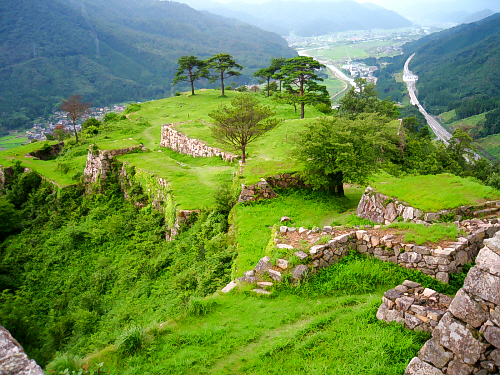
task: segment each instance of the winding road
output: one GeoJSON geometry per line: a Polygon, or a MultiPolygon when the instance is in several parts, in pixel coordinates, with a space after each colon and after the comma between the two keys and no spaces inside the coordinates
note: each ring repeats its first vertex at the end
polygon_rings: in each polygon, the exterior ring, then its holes
{"type": "Polygon", "coordinates": [[[415,53],[409,57],[405,63],[404,69],[403,80],[406,84],[410,97],[410,103],[417,106],[419,110],[425,118],[428,124],[431,128],[438,139],[443,141],[447,146],[452,135],[433,117],[427,113],[423,106],[419,102],[417,96],[416,81],[418,80],[418,76],[414,75],[409,69],[409,64],[412,59],[415,55],[415,53]]]}

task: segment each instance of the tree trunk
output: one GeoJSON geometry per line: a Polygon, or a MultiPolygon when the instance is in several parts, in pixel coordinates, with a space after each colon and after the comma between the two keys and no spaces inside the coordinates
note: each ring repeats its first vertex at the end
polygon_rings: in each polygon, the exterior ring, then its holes
{"type": "Polygon", "coordinates": [[[76,141],[76,143],[80,142],[78,141],[78,137],[76,129],[76,124],[75,126],[76,121],[77,120],[73,119],[73,125],[76,141]]]}
{"type": "Polygon", "coordinates": [[[242,156],[242,163],[245,164],[246,162],[246,146],[242,146],[241,148],[242,156]]]}
{"type": "Polygon", "coordinates": [[[224,81],[223,72],[221,72],[221,80],[222,96],[226,95],[225,94],[224,85],[224,81]]]}
{"type": "Polygon", "coordinates": [[[295,113],[297,113],[297,108],[296,103],[293,103],[294,109],[295,109],[295,113]]]}
{"type": "Polygon", "coordinates": [[[337,196],[342,197],[346,194],[344,194],[343,181],[343,174],[342,172],[338,172],[330,176],[329,174],[329,178],[330,182],[329,185],[329,189],[331,193],[337,196]]]}
{"type": "MultiPolygon", "coordinates": [[[[304,81],[302,80],[300,80],[300,97],[303,97],[304,95],[304,81]]],[[[304,119],[305,105],[304,101],[301,101],[301,119],[304,119]]]]}
{"type": "Polygon", "coordinates": [[[282,83],[280,78],[279,82],[280,82],[279,91],[281,94],[282,88],[282,83]]]}
{"type": "Polygon", "coordinates": [[[305,103],[303,102],[301,102],[301,119],[304,119],[305,113],[305,103]]]}
{"type": "Polygon", "coordinates": [[[194,86],[194,82],[192,79],[191,82],[192,95],[195,95],[194,86]]]}

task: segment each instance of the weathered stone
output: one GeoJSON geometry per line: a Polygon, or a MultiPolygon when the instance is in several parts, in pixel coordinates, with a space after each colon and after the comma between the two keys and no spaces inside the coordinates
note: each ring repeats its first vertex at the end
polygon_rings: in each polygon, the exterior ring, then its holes
{"type": "Polygon", "coordinates": [[[422,294],[425,297],[429,298],[437,295],[438,293],[434,290],[429,288],[425,288],[422,294]]]}
{"type": "Polygon", "coordinates": [[[257,282],[257,286],[262,287],[260,288],[272,287],[274,284],[271,282],[267,282],[263,281],[261,282],[257,282]]]}
{"type": "Polygon", "coordinates": [[[431,365],[421,360],[417,357],[414,357],[411,361],[407,367],[405,371],[405,375],[443,375],[443,372],[431,365]]]}
{"type": "Polygon", "coordinates": [[[285,249],[292,250],[295,248],[291,245],[287,244],[278,244],[277,243],[276,248],[281,249],[285,249]]]}
{"type": "Polygon", "coordinates": [[[333,229],[331,226],[324,226],[323,228],[323,232],[328,233],[332,233],[333,229]]]}
{"type": "Polygon", "coordinates": [[[409,310],[411,306],[415,300],[414,298],[406,296],[403,297],[399,298],[398,297],[395,301],[396,304],[400,310],[405,311],[409,310]]]}
{"type": "Polygon", "coordinates": [[[427,316],[431,319],[437,322],[439,321],[444,314],[444,312],[440,310],[434,309],[428,309],[427,312],[427,316]]]}
{"type": "Polygon", "coordinates": [[[393,222],[398,216],[395,205],[392,202],[387,205],[386,210],[384,215],[384,219],[390,222],[393,222]]]}
{"type": "Polygon", "coordinates": [[[449,364],[447,371],[447,375],[470,375],[472,372],[474,368],[470,365],[464,363],[458,359],[452,360],[449,364]]]}
{"type": "Polygon", "coordinates": [[[421,286],[421,284],[409,280],[405,280],[402,285],[403,285],[411,289],[413,289],[417,288],[421,286]]]}
{"type": "Polygon", "coordinates": [[[445,367],[448,362],[453,358],[453,353],[448,352],[433,338],[428,340],[420,350],[417,356],[422,360],[428,362],[432,364],[437,368],[441,368],[445,367]]]}
{"type": "Polygon", "coordinates": [[[438,325],[433,332],[433,337],[437,339],[440,343],[442,345],[452,351],[464,362],[468,364],[475,364],[479,359],[481,354],[486,350],[486,346],[477,340],[467,328],[458,320],[454,318],[450,312],[447,312],[440,321],[438,325]]]}
{"type": "Polygon", "coordinates": [[[320,262],[319,267],[322,268],[327,268],[329,266],[328,262],[323,259],[320,259],[320,262]]]}
{"type": "Polygon", "coordinates": [[[272,265],[268,256],[261,258],[255,267],[255,271],[260,272],[258,273],[263,274],[267,272],[272,266],[272,265]]]}
{"type": "Polygon", "coordinates": [[[414,246],[413,249],[413,251],[419,254],[423,255],[427,255],[431,254],[431,252],[429,248],[425,246],[414,246]]]}
{"type": "Polygon", "coordinates": [[[416,313],[417,314],[422,316],[426,316],[426,309],[422,306],[414,304],[412,304],[409,310],[416,313]]]}
{"type": "Polygon", "coordinates": [[[500,255],[490,250],[489,248],[485,247],[479,253],[476,259],[476,266],[485,271],[491,274],[496,276],[500,276],[500,255]]]}
{"type": "Polygon", "coordinates": [[[485,300],[496,304],[500,304],[500,278],[492,275],[481,270],[477,267],[473,267],[469,272],[465,280],[463,288],[465,291],[472,295],[475,295],[485,300]]]}
{"type": "Polygon", "coordinates": [[[288,269],[289,263],[287,260],[283,259],[277,259],[277,266],[282,269],[288,269]]]}
{"type": "Polygon", "coordinates": [[[288,233],[295,233],[297,230],[295,227],[288,227],[288,233]]]}
{"type": "Polygon", "coordinates": [[[449,311],[457,318],[468,323],[472,326],[476,328],[480,327],[488,318],[488,312],[483,307],[473,300],[470,297],[463,289],[460,289],[454,298],[449,307],[449,311]]]}
{"type": "Polygon", "coordinates": [[[274,280],[278,282],[280,282],[282,281],[282,277],[281,272],[270,269],[267,272],[270,277],[274,280]]]}
{"type": "Polygon", "coordinates": [[[424,221],[428,222],[432,222],[440,220],[441,214],[437,213],[426,213],[424,217],[424,221]]]}
{"type": "Polygon", "coordinates": [[[312,256],[316,255],[321,251],[327,247],[327,245],[315,245],[310,248],[310,251],[309,251],[312,256]]]}
{"type": "Polygon", "coordinates": [[[495,372],[495,363],[492,361],[483,361],[481,362],[480,363],[481,367],[486,370],[488,374],[491,373],[495,372]]]}
{"type": "Polygon", "coordinates": [[[358,230],[360,231],[356,231],[356,237],[358,240],[362,240],[363,238],[367,233],[367,232],[363,230],[358,230]]]}
{"type": "Polygon", "coordinates": [[[493,238],[484,240],[483,244],[487,247],[492,251],[498,254],[500,254],[500,240],[497,235],[493,238]]]}
{"type": "Polygon", "coordinates": [[[380,241],[379,237],[377,236],[372,236],[371,239],[371,243],[373,247],[375,247],[379,245],[380,241]]]}
{"type": "Polygon", "coordinates": [[[298,265],[292,269],[291,274],[294,279],[301,279],[309,269],[308,268],[306,265],[298,265]]]}
{"type": "Polygon", "coordinates": [[[448,283],[449,281],[449,274],[446,272],[439,272],[437,273],[436,274],[436,279],[441,282],[444,283],[448,283]]]}
{"type": "Polygon", "coordinates": [[[398,292],[402,294],[407,292],[408,291],[408,287],[407,287],[403,285],[399,285],[394,288],[394,289],[398,292]]]}
{"type": "Polygon", "coordinates": [[[302,251],[298,251],[293,254],[298,257],[301,260],[303,260],[309,257],[309,255],[302,251]]]}
{"type": "Polygon", "coordinates": [[[485,329],[484,335],[485,339],[491,344],[495,346],[496,348],[500,348],[500,328],[499,328],[495,326],[491,326],[485,329]]]}
{"type": "Polygon", "coordinates": [[[414,252],[406,252],[399,255],[399,261],[403,263],[418,263],[422,259],[422,255],[414,252]]]}
{"type": "Polygon", "coordinates": [[[393,322],[395,322],[399,324],[404,324],[404,319],[401,313],[396,310],[390,310],[385,304],[381,304],[381,305],[378,310],[376,316],[378,320],[382,320],[388,322],[388,323],[393,322]]]}
{"type": "Polygon", "coordinates": [[[358,245],[357,248],[358,252],[363,253],[367,252],[368,249],[366,245],[360,244],[362,245],[358,245]]]}
{"type": "Polygon", "coordinates": [[[351,234],[350,233],[346,233],[348,234],[345,234],[338,236],[334,238],[336,241],[340,243],[344,243],[348,242],[349,239],[351,234]]]}
{"type": "Polygon", "coordinates": [[[387,297],[382,297],[382,300],[385,305],[390,309],[394,308],[395,302],[391,300],[386,298],[387,297]]]}
{"type": "Polygon", "coordinates": [[[283,235],[287,233],[288,229],[288,227],[286,226],[281,226],[280,229],[280,234],[283,235]]]}
{"type": "Polygon", "coordinates": [[[283,216],[283,218],[282,216],[280,222],[282,222],[282,223],[287,221],[291,221],[291,218],[287,216],[283,216]]]}
{"type": "Polygon", "coordinates": [[[34,360],[30,360],[19,343],[12,336],[8,330],[0,326],[0,374],[11,375],[43,375],[44,373],[34,360]]]}
{"type": "Polygon", "coordinates": [[[395,300],[400,297],[401,297],[401,294],[394,289],[390,289],[384,293],[384,297],[385,297],[394,301],[395,300]]]}
{"type": "Polygon", "coordinates": [[[490,353],[490,357],[491,359],[495,364],[495,365],[500,367],[500,351],[499,349],[495,349],[490,353]]]}
{"type": "Polygon", "coordinates": [[[298,231],[298,232],[301,236],[303,233],[307,232],[307,229],[302,227],[300,227],[298,231]]]}
{"type": "Polygon", "coordinates": [[[414,216],[414,208],[412,207],[406,207],[403,212],[403,220],[413,220],[414,216]]]}
{"type": "Polygon", "coordinates": [[[414,315],[406,314],[405,315],[405,325],[408,329],[412,330],[414,329],[422,323],[422,321],[415,316],[414,315]]]}

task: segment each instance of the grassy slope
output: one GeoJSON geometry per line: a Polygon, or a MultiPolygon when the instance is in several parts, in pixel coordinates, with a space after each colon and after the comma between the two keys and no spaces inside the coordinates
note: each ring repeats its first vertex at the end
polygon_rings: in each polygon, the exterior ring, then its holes
{"type": "Polygon", "coordinates": [[[376,177],[373,182],[372,186],[378,191],[392,197],[396,197],[423,211],[438,211],[444,209],[454,208],[459,206],[480,203],[486,200],[498,199],[500,196],[500,192],[490,187],[482,185],[477,182],[448,174],[415,176],[405,177],[400,179],[384,174],[376,177]]]}
{"type": "Polygon", "coordinates": [[[264,201],[258,204],[246,205],[238,205],[234,208],[233,217],[235,228],[235,240],[237,244],[238,256],[235,262],[234,270],[237,276],[241,276],[243,272],[252,269],[260,258],[266,255],[264,251],[270,238],[272,225],[280,223],[281,217],[286,216],[290,217],[294,226],[298,228],[301,226],[310,228],[316,226],[330,225],[334,222],[344,223],[348,215],[356,208],[362,193],[361,189],[353,188],[347,188],[346,197],[341,199],[318,192],[296,191],[282,191],[280,197],[272,200],[264,201]]]}
{"type": "Polygon", "coordinates": [[[166,323],[156,330],[154,338],[138,353],[129,357],[121,357],[108,349],[92,356],[92,363],[104,363],[104,370],[122,374],[284,374],[381,374],[402,374],[410,359],[415,356],[429,335],[408,330],[400,326],[376,321],[375,315],[384,291],[399,284],[406,279],[411,279],[444,293],[454,293],[460,286],[445,286],[416,271],[407,270],[392,264],[356,256],[345,259],[331,268],[323,270],[298,287],[284,285],[270,297],[255,295],[246,288],[234,291],[227,295],[216,294],[212,297],[201,302],[206,314],[196,315],[192,313],[166,323]]]}
{"type": "Polygon", "coordinates": [[[198,209],[204,206],[212,206],[214,202],[213,194],[218,186],[222,184],[231,184],[233,172],[235,171],[235,167],[228,163],[223,162],[217,158],[196,158],[186,155],[181,155],[164,148],[161,152],[137,153],[121,156],[119,160],[129,163],[158,177],[162,177],[169,181],[174,194],[174,198],[180,209],[198,209]]]}
{"type": "Polygon", "coordinates": [[[498,158],[500,158],[500,134],[495,134],[478,140],[478,144],[487,152],[492,155],[498,158]]]}
{"type": "Polygon", "coordinates": [[[28,138],[24,136],[7,135],[9,136],[0,137],[0,150],[5,149],[10,149],[18,147],[24,143],[28,141],[28,138]]]}

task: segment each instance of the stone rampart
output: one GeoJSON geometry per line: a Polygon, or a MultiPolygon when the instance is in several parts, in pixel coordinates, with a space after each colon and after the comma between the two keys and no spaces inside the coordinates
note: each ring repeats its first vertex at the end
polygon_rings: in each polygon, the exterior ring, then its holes
{"type": "Polygon", "coordinates": [[[500,208],[500,202],[496,201],[492,201],[477,205],[462,206],[452,210],[442,210],[438,212],[425,212],[411,206],[404,202],[377,192],[372,187],[367,187],[360,201],[356,212],[358,217],[370,220],[379,224],[390,224],[400,216],[404,220],[419,223],[428,223],[438,221],[444,216],[452,215],[459,219],[463,217],[482,217],[496,213],[500,208]]]}
{"type": "Polygon", "coordinates": [[[90,145],[86,164],[83,175],[87,183],[96,183],[100,181],[104,181],[107,177],[107,175],[111,168],[111,162],[114,157],[127,154],[136,150],[141,149],[145,151],[144,145],[139,145],[121,149],[111,150],[94,150],[92,145],[90,145]]]}
{"type": "Polygon", "coordinates": [[[34,360],[30,360],[19,343],[12,336],[8,330],[0,326],[0,374],[11,375],[44,375],[43,370],[39,367],[34,360]]]}
{"type": "Polygon", "coordinates": [[[417,357],[413,358],[407,368],[405,374],[410,375],[465,375],[474,374],[479,375],[498,374],[500,366],[500,232],[492,238],[484,241],[485,247],[481,249],[476,259],[476,266],[470,270],[465,280],[463,288],[458,291],[450,306],[433,331],[432,336],[420,350],[417,357]]]}
{"type": "Polygon", "coordinates": [[[407,328],[413,330],[419,330],[431,333],[444,315],[452,300],[449,296],[437,292],[428,288],[424,288],[418,283],[407,280],[402,284],[385,292],[382,299],[382,303],[377,313],[377,319],[402,324],[407,328]]]}
{"type": "Polygon", "coordinates": [[[169,148],[177,152],[195,157],[221,157],[223,161],[228,161],[233,162],[239,158],[239,156],[225,152],[217,148],[211,147],[196,139],[192,139],[172,127],[176,124],[163,124],[161,130],[161,139],[160,146],[169,148]]]}
{"type": "Polygon", "coordinates": [[[272,188],[283,188],[283,189],[296,187],[299,188],[308,188],[310,185],[305,184],[298,174],[290,173],[284,173],[262,178],[261,181],[256,184],[248,185],[242,184],[242,189],[237,202],[243,202],[254,201],[262,199],[271,199],[277,197],[277,193],[272,188]]]}

